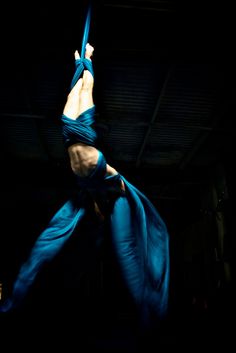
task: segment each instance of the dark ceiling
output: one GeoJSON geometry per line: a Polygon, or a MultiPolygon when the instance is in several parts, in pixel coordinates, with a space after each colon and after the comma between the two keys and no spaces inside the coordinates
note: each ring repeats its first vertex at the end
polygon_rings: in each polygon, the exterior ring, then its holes
{"type": "MultiPolygon", "coordinates": [[[[191,8],[187,3],[179,1],[115,1],[94,1],[89,41],[95,48],[94,58],[95,78],[94,97],[97,108],[97,127],[104,152],[110,162],[154,199],[180,199],[191,190],[205,183],[219,165],[229,168],[233,157],[231,153],[235,138],[233,127],[232,52],[231,37],[233,33],[229,7],[206,6],[206,2],[191,2],[191,8]]],[[[67,176],[68,162],[61,136],[60,117],[74,70],[73,51],[80,47],[87,5],[87,1],[80,1],[73,5],[65,3],[57,4],[55,8],[43,3],[32,3],[26,7],[15,5],[13,14],[10,8],[3,11],[1,16],[7,20],[3,26],[0,110],[2,125],[2,141],[1,157],[5,182],[16,181],[20,185],[40,182],[52,192],[55,185],[66,186],[59,175],[67,176]]]]}

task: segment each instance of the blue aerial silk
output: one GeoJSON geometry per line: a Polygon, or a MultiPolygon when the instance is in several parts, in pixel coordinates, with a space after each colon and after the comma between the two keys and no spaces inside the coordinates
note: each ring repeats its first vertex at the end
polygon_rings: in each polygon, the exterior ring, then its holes
{"type": "MultiPolygon", "coordinates": [[[[12,297],[2,306],[1,311],[6,311],[20,304],[30,288],[43,265],[56,256],[84,218],[88,210],[83,202],[84,190],[89,190],[90,194],[95,195],[97,191],[101,192],[113,189],[120,189],[122,179],[126,190],[117,194],[109,213],[112,241],[124,280],[141,314],[142,321],[148,324],[151,317],[155,316],[160,319],[166,316],[168,309],[169,279],[169,237],[167,227],[156,209],[147,197],[118,173],[112,176],[106,176],[106,161],[102,152],[98,150],[98,157],[97,166],[88,177],[78,177],[79,192],[76,200],[68,200],[57,212],[51,220],[47,228],[41,233],[36,242],[27,261],[22,266],[14,284],[12,297]]],[[[62,130],[65,142],[68,145],[77,141],[81,141],[89,145],[95,145],[97,136],[93,128],[95,109],[94,105],[74,120],[62,115],[62,130]]],[[[83,60],[79,64],[84,65],[83,60]]]]}
{"type": "Polygon", "coordinates": [[[89,4],[85,23],[83,36],[82,41],[81,53],[80,54],[80,59],[77,59],[75,62],[76,69],[73,77],[72,80],[70,88],[72,89],[78,80],[80,78],[83,71],[85,69],[89,70],[92,74],[94,76],[93,68],[92,65],[91,61],[85,58],[85,53],[86,45],[88,41],[89,32],[91,19],[91,5],[89,4]]]}
{"type": "Polygon", "coordinates": [[[97,133],[92,127],[95,121],[94,117],[95,111],[95,105],[84,112],[75,120],[69,118],[63,114],[61,118],[63,125],[63,135],[65,146],[68,147],[73,144],[79,141],[84,143],[88,145],[95,146],[97,138],[97,133]]]}

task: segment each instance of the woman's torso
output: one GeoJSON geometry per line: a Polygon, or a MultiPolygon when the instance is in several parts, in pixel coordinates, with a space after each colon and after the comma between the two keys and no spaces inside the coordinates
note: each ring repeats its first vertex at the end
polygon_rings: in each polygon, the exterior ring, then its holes
{"type": "MultiPolygon", "coordinates": [[[[68,151],[70,162],[71,168],[75,175],[79,176],[80,177],[86,177],[90,175],[92,171],[96,168],[98,160],[99,155],[99,151],[96,147],[90,146],[80,142],[78,142],[68,147],[68,151]]],[[[110,165],[106,164],[106,175],[116,175],[117,171],[112,167],[110,165]]]]}

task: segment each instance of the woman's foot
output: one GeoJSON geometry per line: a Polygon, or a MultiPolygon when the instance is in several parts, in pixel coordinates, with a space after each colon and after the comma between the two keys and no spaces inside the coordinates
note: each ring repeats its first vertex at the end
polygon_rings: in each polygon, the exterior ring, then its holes
{"type": "Polygon", "coordinates": [[[85,58],[89,59],[90,61],[92,56],[94,51],[94,47],[92,47],[88,42],[86,45],[85,58]]]}
{"type": "MultiPolygon", "coordinates": [[[[88,91],[92,92],[94,82],[94,78],[92,73],[90,69],[88,68],[87,67],[84,71],[83,76],[83,82],[82,89],[86,91],[87,93],[88,91]]],[[[93,54],[94,49],[88,42],[86,45],[85,56],[85,58],[90,61],[93,54]]],[[[91,64],[92,66],[92,63],[91,64]]]]}
{"type": "MultiPolygon", "coordinates": [[[[93,54],[94,49],[88,42],[86,45],[85,58],[91,60],[91,58],[93,54]]],[[[80,59],[80,55],[77,49],[74,54],[75,60],[79,60],[80,59]]]]}
{"type": "Polygon", "coordinates": [[[79,60],[80,58],[80,56],[78,51],[77,49],[74,53],[75,60],[79,60]]]}

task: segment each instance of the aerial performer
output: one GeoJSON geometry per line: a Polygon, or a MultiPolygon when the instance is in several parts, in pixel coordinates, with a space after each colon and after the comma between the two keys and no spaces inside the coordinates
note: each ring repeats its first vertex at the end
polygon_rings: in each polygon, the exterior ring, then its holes
{"type": "Polygon", "coordinates": [[[57,255],[72,235],[80,236],[80,223],[85,220],[88,213],[103,222],[108,222],[113,251],[119,265],[120,272],[137,309],[141,322],[148,325],[154,316],[159,320],[166,317],[168,311],[170,266],[169,259],[169,235],[165,222],[149,199],[113,167],[107,163],[104,154],[97,148],[97,133],[94,127],[96,109],[93,98],[94,74],[92,59],[94,48],[88,41],[91,12],[91,7],[89,7],[85,23],[81,51],[74,51],[75,70],[70,89],[60,118],[64,143],[68,153],[71,169],[75,176],[78,186],[77,197],[66,201],[53,217],[46,228],[38,237],[32,248],[28,258],[21,267],[14,283],[11,296],[0,306],[1,312],[7,312],[21,305],[34,282],[41,269],[57,255]]]}

